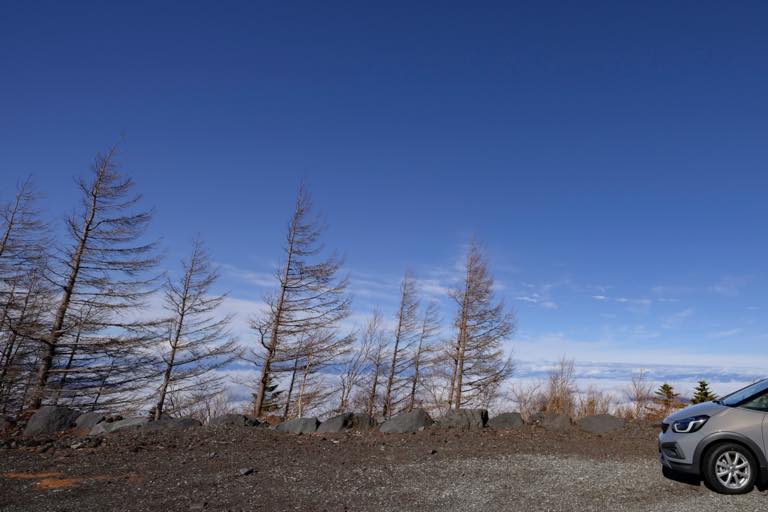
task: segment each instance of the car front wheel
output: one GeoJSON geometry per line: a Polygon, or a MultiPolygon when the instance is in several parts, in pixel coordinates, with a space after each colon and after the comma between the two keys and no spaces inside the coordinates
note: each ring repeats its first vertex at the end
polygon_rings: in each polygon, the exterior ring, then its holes
{"type": "Polygon", "coordinates": [[[726,443],[717,446],[708,452],[705,462],[704,475],[706,483],[717,492],[725,494],[742,494],[750,492],[755,484],[758,470],[754,456],[743,446],[733,443],[726,443]]]}

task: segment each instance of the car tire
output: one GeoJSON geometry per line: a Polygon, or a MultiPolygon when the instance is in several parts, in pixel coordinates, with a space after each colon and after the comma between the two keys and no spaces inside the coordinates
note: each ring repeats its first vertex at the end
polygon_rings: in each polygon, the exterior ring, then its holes
{"type": "Polygon", "coordinates": [[[732,443],[722,443],[707,451],[704,461],[703,472],[704,480],[711,489],[722,494],[745,494],[752,491],[757,480],[759,468],[755,458],[749,450],[740,444],[732,443]]]}

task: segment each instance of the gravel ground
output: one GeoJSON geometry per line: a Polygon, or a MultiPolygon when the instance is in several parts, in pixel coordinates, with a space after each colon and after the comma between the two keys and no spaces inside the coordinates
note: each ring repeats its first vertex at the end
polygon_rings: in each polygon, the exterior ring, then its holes
{"type": "Polygon", "coordinates": [[[196,429],[184,432],[152,432],[112,434],[102,443],[74,438],[53,439],[36,446],[0,450],[0,511],[70,511],[97,510],[134,511],[242,510],[283,511],[487,511],[697,511],[722,510],[755,511],[768,509],[768,493],[756,491],[746,496],[719,496],[705,488],[664,480],[656,459],[655,428],[635,426],[618,433],[602,436],[577,432],[550,432],[531,427],[513,431],[458,432],[433,430],[411,435],[351,434],[296,436],[258,429],[196,429]]]}

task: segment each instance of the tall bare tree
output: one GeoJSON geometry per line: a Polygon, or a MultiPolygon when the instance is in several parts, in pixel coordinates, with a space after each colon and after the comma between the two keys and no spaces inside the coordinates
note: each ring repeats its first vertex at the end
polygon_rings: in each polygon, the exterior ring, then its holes
{"type": "Polygon", "coordinates": [[[411,412],[417,403],[418,392],[423,383],[422,382],[425,372],[425,368],[429,369],[431,365],[435,363],[435,348],[433,341],[440,329],[439,305],[435,302],[429,302],[423,312],[419,324],[418,341],[412,356],[412,371],[410,377],[410,389],[406,407],[406,411],[411,412]]]}
{"type": "Polygon", "coordinates": [[[285,399],[283,418],[288,418],[294,416],[300,416],[309,409],[309,405],[317,407],[332,394],[333,387],[325,375],[331,366],[336,366],[349,355],[354,339],[354,335],[342,336],[335,330],[321,330],[307,333],[297,344],[290,377],[285,399]]]}
{"type": "Polygon", "coordinates": [[[387,361],[388,343],[383,331],[383,321],[381,312],[375,308],[364,329],[362,343],[366,348],[366,377],[361,384],[365,387],[364,400],[366,413],[370,416],[374,415],[379,398],[381,380],[384,376],[387,368],[387,361]]]}
{"type": "Polygon", "coordinates": [[[369,331],[370,321],[363,329],[357,333],[360,338],[355,346],[351,349],[348,357],[343,361],[339,378],[338,388],[339,394],[339,404],[337,408],[337,412],[347,412],[352,405],[353,394],[361,385],[364,381],[366,374],[369,370],[369,357],[374,344],[374,338],[369,331]]]}
{"type": "Polygon", "coordinates": [[[495,301],[493,290],[494,280],[488,268],[488,264],[479,244],[474,240],[470,243],[464,263],[464,278],[462,284],[450,293],[458,308],[454,324],[455,330],[455,340],[451,349],[452,375],[450,383],[448,405],[458,410],[468,404],[487,403],[492,397],[495,391],[512,370],[511,359],[504,356],[502,344],[513,333],[514,321],[513,313],[505,311],[504,301],[495,301]]]}
{"type": "Polygon", "coordinates": [[[198,392],[203,389],[207,390],[206,394],[213,396],[221,393],[221,377],[215,375],[215,370],[227,364],[238,356],[238,346],[228,329],[233,315],[217,315],[217,311],[226,296],[213,294],[212,289],[218,277],[218,272],[213,267],[201,240],[194,240],[190,257],[181,261],[182,273],[178,281],[168,278],[163,289],[164,307],[168,313],[166,346],[162,356],[162,381],[157,393],[157,401],[153,410],[155,419],[161,418],[166,411],[165,402],[170,385],[178,395],[186,395],[196,400],[207,400],[198,392]]]}
{"type": "Polygon", "coordinates": [[[396,408],[407,398],[406,392],[410,379],[409,374],[413,363],[412,352],[414,345],[418,343],[418,312],[419,302],[416,291],[416,283],[410,272],[406,272],[401,282],[400,291],[400,299],[392,345],[392,351],[383,403],[383,415],[386,419],[391,416],[396,408]]]}
{"type": "Polygon", "coordinates": [[[31,408],[39,408],[48,395],[60,372],[59,358],[70,356],[68,349],[78,346],[74,370],[80,378],[68,378],[67,387],[74,386],[73,399],[89,402],[95,408],[107,394],[127,394],[138,390],[142,385],[138,382],[150,375],[145,372],[148,359],[142,353],[150,341],[137,320],[126,321],[128,315],[136,311],[151,292],[155,277],[147,275],[157,262],[155,243],[142,241],[152,216],[150,211],[136,210],[141,197],[133,192],[133,179],[118,171],[113,147],[105,154],[96,156],[90,178],[77,181],[80,194],[80,207],[66,222],[68,240],[52,261],[49,276],[57,291],[55,310],[43,335],[37,339],[41,344],[41,353],[30,402],[31,408]]]}
{"type": "Polygon", "coordinates": [[[30,178],[19,183],[14,198],[0,209],[0,407],[3,413],[20,408],[27,390],[28,378],[38,354],[37,345],[29,336],[38,334],[43,319],[48,312],[48,305],[51,299],[50,289],[44,277],[48,254],[49,235],[36,204],[40,198],[30,178]]]}
{"type": "Polygon", "coordinates": [[[317,217],[312,214],[312,201],[303,183],[299,188],[294,208],[287,230],[283,264],[275,271],[278,287],[276,293],[266,298],[268,309],[267,313],[254,320],[253,327],[260,333],[261,348],[253,353],[253,358],[260,366],[260,376],[256,386],[253,408],[254,415],[258,416],[262,414],[267,388],[275,374],[279,372],[293,372],[299,345],[311,333],[336,330],[340,321],[349,315],[350,299],[346,292],[347,279],[337,277],[343,261],[333,255],[319,261],[311,261],[320,257],[323,247],[320,242],[323,226],[317,217]]]}

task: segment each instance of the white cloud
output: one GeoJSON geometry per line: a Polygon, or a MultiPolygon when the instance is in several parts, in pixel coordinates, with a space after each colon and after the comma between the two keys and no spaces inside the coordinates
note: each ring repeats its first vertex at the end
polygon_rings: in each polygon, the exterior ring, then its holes
{"type": "Polygon", "coordinates": [[[736,353],[723,346],[721,350],[694,350],[688,345],[658,340],[651,342],[634,342],[625,339],[625,343],[618,343],[611,338],[580,340],[571,339],[562,333],[552,333],[541,335],[521,335],[509,343],[519,360],[538,361],[555,361],[564,355],[575,358],[579,362],[622,364],[641,368],[655,366],[662,364],[672,366],[728,368],[735,371],[741,368],[757,368],[766,374],[768,366],[768,354],[751,354],[736,353]]]}
{"type": "Polygon", "coordinates": [[[252,331],[250,327],[250,320],[268,311],[267,305],[262,301],[258,301],[228,296],[222,303],[217,312],[222,316],[233,314],[233,319],[231,327],[233,332],[243,344],[247,346],[250,339],[254,339],[252,331]]]}
{"type": "Polygon", "coordinates": [[[645,312],[648,308],[653,303],[653,299],[643,298],[611,297],[602,294],[597,295],[593,295],[590,297],[594,300],[602,302],[613,302],[625,305],[628,305],[627,310],[633,312],[645,312]]]}
{"type": "Polygon", "coordinates": [[[418,291],[429,298],[438,299],[446,298],[452,289],[451,287],[437,279],[421,278],[417,278],[416,281],[418,291]]]}
{"type": "Polygon", "coordinates": [[[571,280],[567,278],[562,280],[553,282],[537,284],[533,283],[521,283],[525,291],[515,296],[514,299],[520,301],[540,306],[545,309],[553,310],[559,308],[559,304],[552,296],[552,292],[556,289],[570,284],[571,280]]]}
{"type": "Polygon", "coordinates": [[[278,284],[275,276],[273,272],[254,271],[242,269],[233,265],[223,263],[219,263],[218,265],[225,275],[225,277],[231,278],[262,288],[273,288],[278,284]]]}
{"type": "Polygon", "coordinates": [[[666,317],[662,321],[662,327],[669,329],[677,326],[684,322],[688,318],[694,315],[695,311],[694,308],[687,308],[666,317]]]}
{"type": "Polygon", "coordinates": [[[684,295],[692,293],[698,290],[694,287],[684,285],[658,285],[651,288],[652,293],[661,296],[668,297],[672,295],[684,295]]]}
{"type": "Polygon", "coordinates": [[[707,334],[706,338],[715,340],[729,338],[737,336],[743,333],[743,329],[739,328],[736,328],[728,330],[718,331],[707,334]]]}
{"type": "Polygon", "coordinates": [[[730,297],[736,296],[740,293],[741,289],[749,285],[753,280],[753,276],[724,276],[716,283],[708,287],[708,290],[714,293],[725,296],[730,297]]]}

